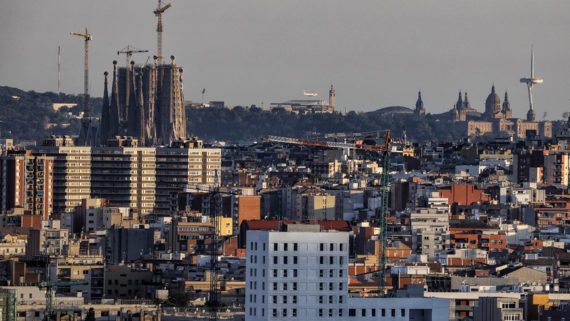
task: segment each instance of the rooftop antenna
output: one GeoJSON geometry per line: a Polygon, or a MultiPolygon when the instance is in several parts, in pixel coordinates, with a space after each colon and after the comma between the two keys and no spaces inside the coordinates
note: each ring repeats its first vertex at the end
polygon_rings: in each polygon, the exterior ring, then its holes
{"type": "Polygon", "coordinates": [[[544,79],[540,78],[536,78],[534,75],[534,57],[533,46],[531,46],[531,60],[530,77],[528,78],[521,78],[519,82],[527,84],[528,92],[530,109],[527,113],[527,121],[534,121],[535,119],[535,113],[533,105],[532,87],[536,84],[542,84],[544,79]]]}

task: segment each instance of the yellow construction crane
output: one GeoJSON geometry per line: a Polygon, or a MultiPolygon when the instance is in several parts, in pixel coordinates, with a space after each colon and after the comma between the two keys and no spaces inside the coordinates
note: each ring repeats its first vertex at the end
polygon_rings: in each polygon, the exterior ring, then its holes
{"type": "Polygon", "coordinates": [[[82,127],[80,135],[80,145],[85,145],[89,139],[89,130],[91,125],[90,122],[89,102],[88,81],[88,65],[89,47],[89,43],[93,38],[91,34],[89,34],[87,28],[85,28],[85,33],[71,32],[71,35],[83,37],[85,46],[84,53],[85,57],[84,58],[84,112],[83,116],[82,127]]]}
{"type": "Polygon", "coordinates": [[[157,9],[153,11],[156,17],[157,16],[158,17],[157,30],[156,28],[157,34],[157,55],[159,63],[162,62],[162,34],[163,30],[162,19],[162,15],[166,10],[172,6],[172,4],[168,4],[164,6],[162,6],[162,2],[163,1],[159,0],[157,9]]]}

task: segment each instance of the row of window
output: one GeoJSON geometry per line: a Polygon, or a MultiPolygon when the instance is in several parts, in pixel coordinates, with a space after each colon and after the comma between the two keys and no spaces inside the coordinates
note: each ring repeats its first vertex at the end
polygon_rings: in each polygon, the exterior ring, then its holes
{"type": "MultiPolygon", "coordinates": [[[[342,252],[345,248],[343,243],[319,243],[319,251],[323,252],[327,250],[331,252],[336,251],[342,252]]],[[[278,243],[276,242],[272,244],[273,247],[273,251],[285,251],[283,252],[292,251],[298,251],[298,243],[278,243]]],[[[250,244],[250,251],[258,251],[258,242],[253,242],[253,240],[250,244]]],[[[262,251],[266,251],[266,243],[262,243],[262,251]]]]}
{"type": "MultiPolygon", "coordinates": [[[[288,256],[282,256],[282,258],[281,260],[283,265],[285,265],[289,264],[290,261],[288,256]]],[[[279,257],[277,256],[273,256],[273,264],[279,264],[279,257]]],[[[292,256],[292,264],[298,264],[298,257],[296,256],[292,256]]]]}
{"type": "Polygon", "coordinates": [[[344,256],[338,256],[338,261],[335,256],[329,256],[327,261],[327,257],[325,256],[320,256],[319,258],[319,262],[321,265],[326,263],[328,260],[328,264],[333,265],[331,264],[335,264],[335,262],[338,262],[339,265],[343,265],[344,263],[344,256]]]}
{"type": "MultiPolygon", "coordinates": [[[[348,317],[357,317],[357,310],[360,310],[360,317],[376,317],[378,311],[381,317],[387,317],[387,310],[391,311],[389,317],[396,317],[396,309],[356,309],[352,308],[348,310],[348,317]]],[[[278,309],[274,308],[270,310],[273,317],[297,317],[297,308],[290,309],[286,308],[278,309]]],[[[320,308],[318,311],[318,317],[333,317],[337,315],[342,318],[345,309],[324,309],[320,308]]],[[[257,308],[250,307],[248,312],[250,316],[257,316],[257,308]]],[[[406,314],[406,309],[400,309],[400,316],[405,318],[406,314]]],[[[261,307],[261,316],[264,317],[265,315],[265,309],[261,307]]]]}

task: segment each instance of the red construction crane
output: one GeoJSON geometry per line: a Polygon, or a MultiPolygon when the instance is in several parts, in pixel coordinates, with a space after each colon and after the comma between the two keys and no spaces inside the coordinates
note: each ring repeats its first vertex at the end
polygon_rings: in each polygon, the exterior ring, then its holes
{"type": "MultiPolygon", "coordinates": [[[[382,203],[380,212],[376,215],[377,223],[380,228],[380,243],[379,260],[378,283],[378,296],[385,296],[386,284],[385,274],[386,264],[387,230],[387,224],[386,220],[388,211],[389,181],[390,157],[390,131],[387,129],[385,137],[381,144],[369,145],[359,141],[352,143],[326,141],[320,140],[291,138],[275,136],[265,136],[264,141],[311,146],[330,148],[338,148],[371,151],[376,151],[382,153],[382,165],[383,170],[381,180],[382,189],[381,190],[382,203]]],[[[345,136],[351,136],[346,133],[345,136]]]]}
{"type": "Polygon", "coordinates": [[[162,34],[163,30],[162,19],[162,15],[166,10],[172,6],[172,4],[168,4],[164,6],[162,6],[162,2],[163,1],[159,0],[157,9],[152,12],[158,17],[157,30],[156,28],[157,34],[157,55],[159,63],[161,63],[163,58],[162,53],[162,34]]]}

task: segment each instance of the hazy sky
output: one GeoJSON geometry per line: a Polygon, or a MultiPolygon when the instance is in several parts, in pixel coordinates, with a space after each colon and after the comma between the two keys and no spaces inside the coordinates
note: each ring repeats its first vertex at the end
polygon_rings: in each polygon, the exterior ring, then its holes
{"type": "MultiPolygon", "coordinates": [[[[164,16],[164,56],[174,54],[178,63],[184,67],[185,99],[201,101],[201,88],[206,88],[206,100],[222,100],[231,105],[265,104],[302,97],[303,90],[317,91],[325,99],[331,82],[337,90],[337,108],[364,111],[392,105],[413,106],[420,88],[428,112],[436,113],[451,109],[459,90],[467,90],[472,106],[482,111],[485,99],[493,82],[502,98],[507,89],[515,117],[524,117],[528,109],[527,89],[518,80],[529,75],[531,43],[535,49],[535,73],[546,80],[534,89],[537,118],[557,119],[570,108],[570,1],[528,0],[413,0],[176,0],[164,16]]],[[[156,19],[152,12],[158,1],[144,0],[60,0],[48,1],[26,0],[1,0],[0,5],[0,84],[35,91],[57,91],[57,46],[62,46],[62,92],[80,94],[83,90],[83,43],[81,38],[70,36],[69,31],[80,31],[87,26],[94,37],[90,49],[90,89],[92,96],[102,96],[103,72],[112,70],[112,60],[117,59],[116,51],[128,45],[150,50],[149,54],[134,55],[135,62],[143,63],[156,52],[156,19]]],[[[124,65],[124,55],[118,61],[124,65]]]]}

